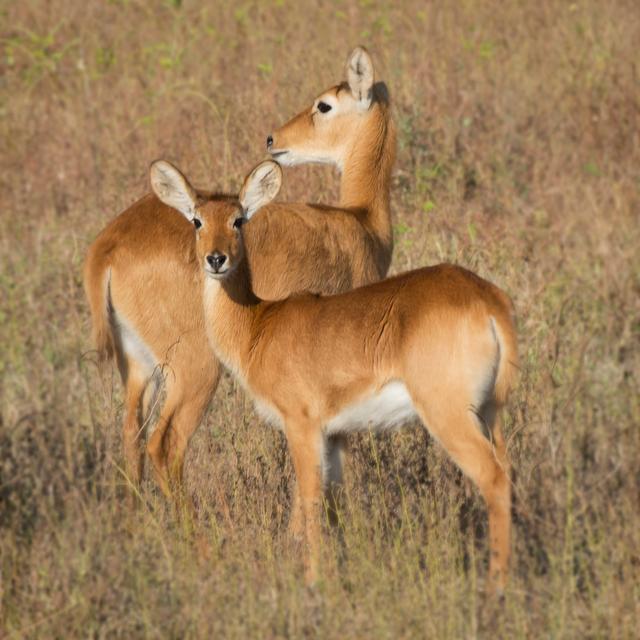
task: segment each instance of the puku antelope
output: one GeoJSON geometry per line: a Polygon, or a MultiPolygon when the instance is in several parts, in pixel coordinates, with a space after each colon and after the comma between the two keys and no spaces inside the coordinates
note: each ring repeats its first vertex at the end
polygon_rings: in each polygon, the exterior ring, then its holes
{"type": "Polygon", "coordinates": [[[506,449],[501,430],[500,414],[517,371],[517,346],[511,301],[502,290],[463,268],[446,264],[415,270],[341,294],[326,297],[304,293],[281,301],[263,301],[252,291],[253,267],[247,260],[242,238],[254,222],[241,226],[276,195],[281,183],[281,168],[271,160],[261,163],[246,179],[238,200],[199,201],[185,177],[170,164],[160,160],[151,166],[151,184],[159,199],[196,221],[196,258],[204,273],[204,310],[209,340],[218,358],[248,390],[260,412],[284,430],[294,466],[307,546],[306,560],[307,578],[313,582],[317,572],[319,537],[319,506],[323,486],[331,474],[334,457],[327,449],[330,437],[350,429],[367,428],[380,429],[399,425],[415,414],[467,475],[475,482],[488,505],[489,516],[491,585],[503,588],[508,564],[510,528],[510,485],[506,449]]]}
{"type": "MultiPolygon", "coordinates": [[[[183,461],[188,444],[218,383],[220,368],[207,342],[202,307],[201,269],[195,253],[192,216],[186,220],[152,194],[142,198],[109,224],[91,245],[84,266],[84,285],[91,309],[94,341],[103,359],[115,355],[125,388],[123,439],[126,465],[131,479],[136,483],[141,479],[144,456],[140,438],[160,376],[156,372],[164,367],[165,401],[147,447],[157,481],[166,495],[181,495],[183,461]]],[[[268,151],[288,165],[315,162],[335,165],[341,172],[339,207],[284,203],[268,206],[244,235],[256,293],[268,299],[281,299],[297,291],[338,292],[383,278],[389,267],[393,245],[389,203],[390,176],[395,156],[395,134],[385,85],[374,81],[374,68],[368,52],[358,47],[347,58],[346,81],[323,92],[306,109],[267,138],[268,151]]],[[[190,199],[202,205],[212,194],[193,192],[190,199]]],[[[341,444],[335,439],[336,453],[341,444]]]]}

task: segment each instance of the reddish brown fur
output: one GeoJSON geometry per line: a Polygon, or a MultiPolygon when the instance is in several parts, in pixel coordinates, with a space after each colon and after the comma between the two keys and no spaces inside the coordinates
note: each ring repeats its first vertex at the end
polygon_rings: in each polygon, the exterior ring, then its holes
{"type": "MultiPolygon", "coordinates": [[[[442,265],[416,270],[328,298],[304,293],[278,302],[262,302],[251,289],[252,267],[245,258],[241,232],[232,223],[241,213],[240,204],[211,202],[196,209],[203,226],[197,235],[196,252],[205,268],[204,299],[208,336],[219,359],[235,373],[257,402],[282,425],[286,434],[298,482],[298,497],[302,510],[302,522],[309,551],[306,559],[309,580],[316,579],[319,541],[318,509],[323,483],[323,452],[328,447],[326,427],[341,413],[394,382],[403,383],[420,418],[465,473],[477,484],[488,505],[490,532],[490,573],[492,586],[502,589],[506,580],[510,539],[510,498],[509,467],[499,417],[517,369],[516,334],[509,297],[493,284],[458,266],[442,265]],[[225,272],[208,268],[207,256],[225,255],[225,272]]],[[[268,163],[262,164],[248,177],[243,192],[263,187],[254,175],[268,163]]]]}

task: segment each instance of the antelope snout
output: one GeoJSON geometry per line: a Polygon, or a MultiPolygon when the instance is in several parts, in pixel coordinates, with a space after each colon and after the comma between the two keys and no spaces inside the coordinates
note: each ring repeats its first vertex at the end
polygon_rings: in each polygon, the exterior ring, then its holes
{"type": "Polygon", "coordinates": [[[206,256],[206,261],[210,269],[214,273],[220,273],[220,270],[227,260],[227,256],[221,253],[216,251],[216,252],[211,253],[206,256]]]}
{"type": "Polygon", "coordinates": [[[274,138],[272,134],[267,137],[267,150],[271,155],[273,159],[278,159],[278,162],[283,162],[285,165],[284,159],[289,153],[287,149],[281,149],[275,144],[274,138]]]}

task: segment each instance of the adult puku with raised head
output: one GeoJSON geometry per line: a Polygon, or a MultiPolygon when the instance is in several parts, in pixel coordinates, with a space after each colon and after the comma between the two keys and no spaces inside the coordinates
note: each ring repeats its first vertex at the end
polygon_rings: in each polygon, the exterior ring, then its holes
{"type": "MultiPolygon", "coordinates": [[[[195,257],[193,226],[153,194],[144,197],[110,223],[89,248],[84,267],[84,285],[91,308],[94,340],[101,355],[116,358],[125,387],[124,446],[127,469],[133,482],[139,482],[143,468],[142,434],[150,402],[161,378],[167,395],[147,447],[158,482],[166,494],[182,487],[182,467],[188,443],[218,383],[220,368],[206,340],[201,300],[201,271],[195,257]]],[[[390,175],[395,156],[395,133],[385,86],[375,82],[371,57],[359,46],[349,56],[346,67],[347,81],[325,91],[308,108],[269,136],[268,147],[272,154],[291,166],[305,162],[330,163],[341,170],[340,204],[335,207],[290,203],[271,204],[245,234],[247,256],[254,273],[253,286],[260,297],[277,300],[297,291],[336,292],[383,278],[389,266],[393,247],[389,202],[390,175]]],[[[205,203],[211,194],[193,191],[196,201],[205,203]]],[[[332,443],[338,456],[341,444],[338,437],[332,443]]]]}

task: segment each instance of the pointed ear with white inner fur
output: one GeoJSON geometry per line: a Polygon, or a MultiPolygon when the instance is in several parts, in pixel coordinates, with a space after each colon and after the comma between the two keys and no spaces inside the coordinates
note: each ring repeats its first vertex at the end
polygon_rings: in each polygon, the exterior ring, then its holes
{"type": "Polygon", "coordinates": [[[261,163],[254,168],[245,180],[239,196],[240,203],[244,211],[244,215],[248,221],[259,209],[272,201],[279,192],[282,182],[282,170],[279,164],[271,160],[268,160],[261,163]]]}
{"type": "Polygon", "coordinates": [[[156,196],[165,204],[177,210],[190,221],[194,221],[197,197],[195,191],[183,174],[174,166],[168,162],[163,160],[153,162],[150,168],[150,180],[152,189],[156,196]]]}
{"type": "Polygon", "coordinates": [[[347,60],[346,69],[347,81],[353,97],[358,101],[360,107],[364,109],[368,109],[372,100],[372,90],[374,82],[374,70],[372,60],[367,50],[363,47],[359,46],[352,51],[347,60]]]}

